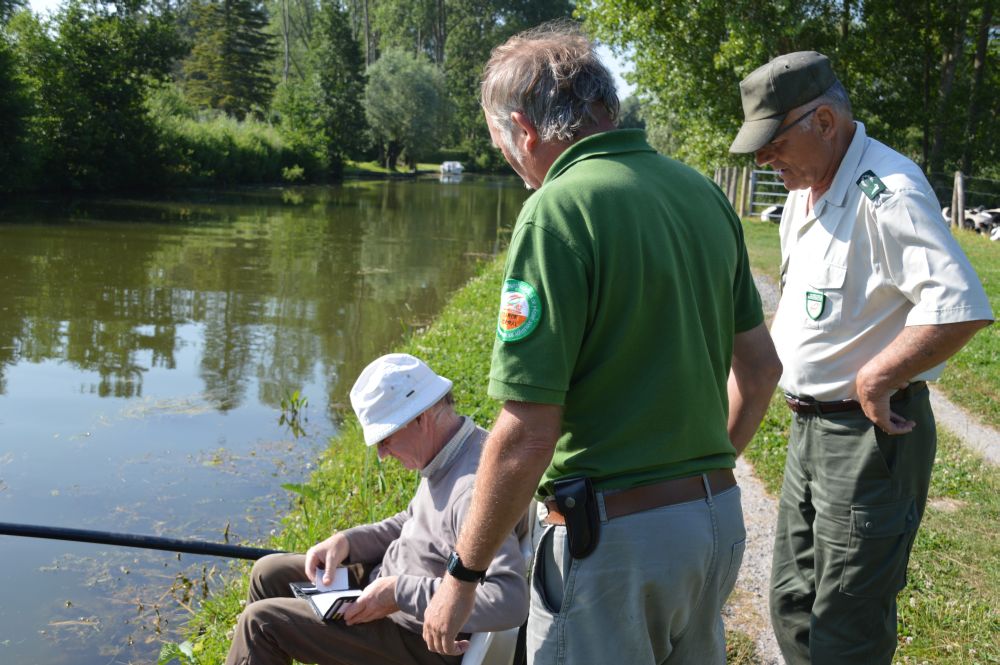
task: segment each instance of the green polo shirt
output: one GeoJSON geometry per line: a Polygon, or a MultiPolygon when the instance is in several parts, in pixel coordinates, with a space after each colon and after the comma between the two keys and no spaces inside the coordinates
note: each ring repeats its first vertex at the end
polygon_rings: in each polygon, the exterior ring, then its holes
{"type": "Polygon", "coordinates": [[[551,494],[551,481],[564,477],[588,475],[599,489],[625,488],[735,465],[735,451],[727,437],[727,382],[735,333],[749,330],[764,321],[760,299],[753,282],[739,220],[720,190],[697,171],[653,151],[639,130],[617,130],[587,137],[570,146],[552,165],[541,187],[525,202],[514,229],[508,255],[488,392],[495,399],[563,405],[563,432],[539,490],[539,496],[551,494]]]}

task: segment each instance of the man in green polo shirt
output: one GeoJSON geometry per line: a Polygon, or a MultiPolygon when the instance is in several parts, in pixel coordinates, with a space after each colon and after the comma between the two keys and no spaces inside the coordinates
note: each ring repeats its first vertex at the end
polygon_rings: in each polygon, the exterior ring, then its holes
{"type": "Polygon", "coordinates": [[[725,663],[725,645],[720,609],[734,584],[745,542],[739,491],[732,473],[735,458],[758,426],[781,371],[750,271],[739,220],[720,191],[701,174],[650,149],[641,131],[615,131],[618,102],[610,74],[594,55],[592,42],[567,24],[553,24],[516,36],[493,52],[482,83],[482,103],[493,140],[528,186],[538,191],[525,203],[514,230],[505,271],[488,394],[505,402],[482,457],[471,507],[446,576],[425,615],[424,636],[431,651],[457,655],[466,644],[454,641],[474,598],[474,575],[488,565],[493,551],[535,494],[550,509],[534,565],[528,635],[529,663],[725,663]]]}

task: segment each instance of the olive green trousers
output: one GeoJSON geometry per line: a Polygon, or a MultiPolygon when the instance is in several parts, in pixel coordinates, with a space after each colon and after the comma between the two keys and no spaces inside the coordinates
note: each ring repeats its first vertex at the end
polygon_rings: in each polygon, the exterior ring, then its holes
{"type": "Polygon", "coordinates": [[[908,559],[924,509],[936,450],[936,430],[926,387],[905,400],[891,403],[893,411],[917,423],[911,433],[892,437],[875,427],[860,411],[825,415],[794,415],[780,501],[773,558],[770,603],[773,626],[784,658],[791,665],[890,664],[896,647],[896,595],[905,585],[908,559]]]}

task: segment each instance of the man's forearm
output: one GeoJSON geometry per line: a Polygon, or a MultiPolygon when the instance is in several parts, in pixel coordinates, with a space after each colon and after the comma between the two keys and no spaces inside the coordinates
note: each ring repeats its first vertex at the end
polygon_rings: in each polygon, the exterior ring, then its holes
{"type": "Polygon", "coordinates": [[[942,363],[960,350],[980,329],[989,325],[989,321],[981,320],[947,324],[911,326],[905,327],[889,346],[872,359],[858,372],[857,383],[859,397],[864,398],[862,393],[873,394],[896,390],[917,375],[942,363]]]}
{"type": "Polygon", "coordinates": [[[460,534],[456,548],[465,566],[477,570],[487,569],[497,550],[521,518],[537,488],[538,482],[549,463],[560,433],[561,407],[517,402],[506,402],[485,445],[477,474],[471,505],[460,534]]]}
{"type": "Polygon", "coordinates": [[[766,325],[762,324],[752,330],[737,334],[734,338],[734,347],[732,367],[728,382],[729,415],[728,424],[729,437],[739,455],[755,434],[765,414],[775,387],[781,375],[782,368],[766,325]]]}

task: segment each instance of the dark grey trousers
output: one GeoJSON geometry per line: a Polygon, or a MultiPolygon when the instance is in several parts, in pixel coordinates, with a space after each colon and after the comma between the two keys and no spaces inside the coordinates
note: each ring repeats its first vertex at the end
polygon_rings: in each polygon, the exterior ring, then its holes
{"type": "Polygon", "coordinates": [[[789,665],[890,664],[896,647],[896,594],[905,586],[908,558],[924,511],[936,448],[936,430],[926,387],[908,399],[892,403],[893,410],[917,423],[912,433],[892,437],[877,429],[861,412],[806,416],[794,414],[780,502],[773,559],[770,603],[773,626],[784,657],[789,665]]]}
{"type": "Polygon", "coordinates": [[[305,581],[304,556],[295,554],[265,556],[255,563],[251,575],[248,605],[240,616],[226,664],[231,665],[289,665],[294,658],[297,662],[327,665],[373,665],[382,663],[404,665],[458,665],[462,657],[447,657],[429,652],[422,636],[405,629],[388,619],[350,626],[341,621],[323,621],[314,612],[307,601],[293,597],[288,583],[305,581]]]}

